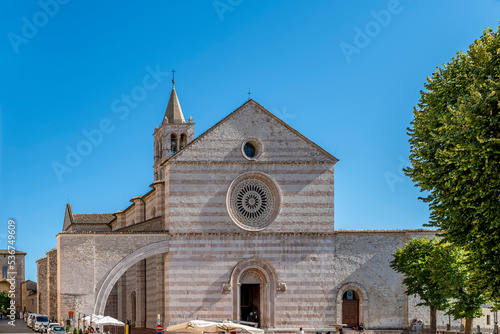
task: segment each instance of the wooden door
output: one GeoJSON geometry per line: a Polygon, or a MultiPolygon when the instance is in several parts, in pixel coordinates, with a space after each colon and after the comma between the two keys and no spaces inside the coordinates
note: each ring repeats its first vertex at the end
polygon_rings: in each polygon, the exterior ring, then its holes
{"type": "Polygon", "coordinates": [[[240,292],[241,304],[240,315],[240,320],[245,321],[257,322],[260,326],[260,284],[242,284],[240,292]]]}
{"type": "Polygon", "coordinates": [[[358,326],[359,324],[359,300],[343,300],[342,311],[342,323],[346,324],[350,327],[358,326]]]}

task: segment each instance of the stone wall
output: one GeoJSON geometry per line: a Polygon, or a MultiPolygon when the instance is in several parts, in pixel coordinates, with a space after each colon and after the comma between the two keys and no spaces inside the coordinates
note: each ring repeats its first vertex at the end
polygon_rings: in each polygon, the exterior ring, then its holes
{"type": "Polygon", "coordinates": [[[48,306],[47,302],[48,302],[47,294],[48,290],[47,269],[47,257],[40,259],[36,262],[37,264],[37,299],[38,297],[37,306],[37,313],[42,314],[48,314],[48,306]]]}
{"type": "Polygon", "coordinates": [[[36,283],[29,280],[24,282],[21,285],[21,290],[22,298],[21,307],[22,311],[33,312],[37,311],[37,283],[36,283]]]}
{"type": "MultiPolygon", "coordinates": [[[[96,302],[96,295],[109,273],[116,268],[117,264],[133,252],[142,247],[153,244],[159,241],[164,241],[168,239],[168,235],[163,233],[117,232],[107,233],[61,233],[57,236],[58,240],[57,264],[59,281],[58,300],[58,320],[65,320],[69,311],[88,314],[93,313],[96,302]]],[[[38,261],[40,270],[42,260],[38,261]]]]}
{"type": "Polygon", "coordinates": [[[168,265],[169,306],[168,319],[171,323],[182,322],[192,318],[229,319],[239,319],[238,291],[239,287],[238,277],[233,277],[234,268],[244,259],[260,259],[247,270],[259,264],[270,269],[257,269],[262,275],[265,289],[261,307],[263,325],[267,327],[282,327],[313,326],[334,321],[333,295],[333,284],[335,273],[333,236],[288,234],[208,234],[198,235],[180,234],[172,237],[168,265]]]}
{"type": "Polygon", "coordinates": [[[112,290],[107,300],[104,315],[112,317],[116,319],[118,318],[118,287],[119,286],[115,285],[112,290]]]}
{"type": "Polygon", "coordinates": [[[26,253],[18,251],[15,252],[15,257],[14,261],[8,257],[12,256],[8,250],[0,250],[0,291],[3,290],[8,291],[10,294],[11,288],[11,283],[6,279],[10,279],[12,276],[15,277],[15,292],[14,290],[17,313],[21,310],[22,299],[21,286],[22,283],[25,279],[25,257],[26,253]],[[7,271],[7,277],[3,278],[4,270],[4,266],[7,271]],[[16,265],[12,268],[10,267],[14,264],[16,265]]]}
{"type": "MultiPolygon", "coordinates": [[[[494,321],[495,317],[494,312],[492,312],[490,308],[483,307],[483,313],[484,315],[482,317],[473,319],[472,328],[472,332],[477,331],[477,326],[479,326],[480,330],[483,334],[489,334],[493,333],[494,325],[494,321]]],[[[499,312],[497,312],[497,317],[498,315],[499,312]]],[[[498,322],[498,317],[497,320],[498,322]]]]}
{"type": "Polygon", "coordinates": [[[181,152],[166,163],[165,195],[167,228],[171,233],[214,233],[218,232],[231,233],[241,232],[228,215],[226,200],[228,189],[234,179],[245,172],[261,172],[267,174],[277,185],[282,198],[281,210],[275,222],[267,228],[265,232],[333,232],[334,224],[334,165],[336,160],[300,135],[261,110],[255,104],[249,104],[229,117],[194,141],[187,150],[181,152]],[[242,153],[242,144],[250,138],[256,138],[260,143],[260,157],[254,161],[246,159],[242,153]]]}
{"type": "Polygon", "coordinates": [[[47,314],[49,318],[53,318],[57,320],[57,250],[53,249],[47,253],[47,294],[46,292],[47,298],[47,314]]]}
{"type": "Polygon", "coordinates": [[[169,214],[167,218],[167,229],[173,233],[214,233],[218,232],[231,233],[243,232],[229,217],[226,202],[226,195],[229,187],[234,179],[245,172],[258,171],[266,174],[277,183],[281,194],[281,211],[276,220],[264,232],[333,232],[334,208],[334,168],[329,164],[267,164],[263,165],[245,164],[241,165],[223,164],[172,163],[169,167],[169,189],[166,196],[166,204],[169,214]]]}
{"type": "Polygon", "coordinates": [[[118,229],[118,231],[163,231],[164,229],[164,225],[162,220],[161,217],[157,217],[149,220],[125,227],[121,229],[118,229]]]}

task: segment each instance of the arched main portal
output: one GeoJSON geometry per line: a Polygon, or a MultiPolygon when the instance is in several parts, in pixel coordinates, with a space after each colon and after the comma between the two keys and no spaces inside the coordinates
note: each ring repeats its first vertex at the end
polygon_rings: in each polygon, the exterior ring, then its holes
{"type": "Polygon", "coordinates": [[[234,267],[231,276],[230,284],[232,288],[233,298],[233,319],[238,319],[246,321],[247,318],[254,317],[251,321],[258,322],[261,327],[275,327],[275,297],[278,279],[275,271],[270,263],[262,259],[254,257],[242,260],[234,267]],[[254,316],[257,311],[257,318],[254,316]]]}
{"type": "Polygon", "coordinates": [[[112,268],[108,274],[107,274],[97,290],[96,299],[94,310],[94,314],[104,314],[107,300],[113,287],[120,277],[132,266],[142,260],[154,255],[165,253],[169,252],[169,241],[160,241],[148,245],[137,250],[125,257],[112,268]]]}
{"type": "Polygon", "coordinates": [[[260,270],[253,269],[249,269],[242,274],[240,278],[240,320],[254,322],[258,323],[260,328],[261,312],[261,300],[265,303],[265,296],[262,295],[263,289],[263,283],[267,280],[260,270]]]}

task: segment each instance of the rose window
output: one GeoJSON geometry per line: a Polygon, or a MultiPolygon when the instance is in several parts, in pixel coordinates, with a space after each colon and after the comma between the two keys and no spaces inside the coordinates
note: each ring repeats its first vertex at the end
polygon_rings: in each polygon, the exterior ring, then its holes
{"type": "Polygon", "coordinates": [[[231,184],[228,195],[228,210],[233,221],[239,226],[244,229],[257,231],[267,227],[276,217],[279,207],[276,199],[278,192],[277,188],[272,181],[268,182],[263,178],[244,178],[238,178],[231,184]]]}

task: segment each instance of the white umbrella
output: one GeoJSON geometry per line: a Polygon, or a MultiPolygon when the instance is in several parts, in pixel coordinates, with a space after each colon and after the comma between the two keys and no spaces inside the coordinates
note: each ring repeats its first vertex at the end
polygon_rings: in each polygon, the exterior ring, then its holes
{"type": "Polygon", "coordinates": [[[191,333],[214,332],[219,332],[218,323],[209,321],[201,320],[193,320],[188,322],[170,326],[167,327],[166,331],[171,332],[191,333]]]}
{"type": "Polygon", "coordinates": [[[229,321],[225,321],[221,324],[225,327],[224,331],[244,330],[252,334],[263,334],[265,330],[260,329],[250,326],[243,325],[229,321]]]}
{"type": "Polygon", "coordinates": [[[101,325],[107,325],[120,326],[124,326],[126,325],[122,322],[116,319],[109,316],[105,316],[93,322],[96,324],[101,325]]]}
{"type": "Polygon", "coordinates": [[[93,323],[96,320],[101,319],[105,316],[99,315],[91,314],[93,315],[89,315],[84,317],[80,319],[80,321],[89,322],[92,320],[93,323]]]}
{"type": "Polygon", "coordinates": [[[214,332],[219,332],[223,331],[227,332],[235,330],[245,330],[252,334],[263,334],[264,330],[231,322],[232,321],[225,321],[221,323],[202,320],[194,320],[192,321],[167,327],[166,331],[171,332],[191,333],[214,332]]]}

